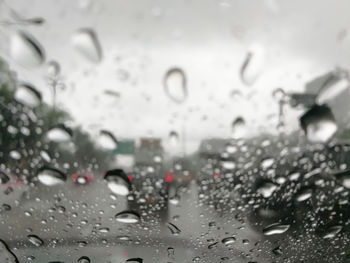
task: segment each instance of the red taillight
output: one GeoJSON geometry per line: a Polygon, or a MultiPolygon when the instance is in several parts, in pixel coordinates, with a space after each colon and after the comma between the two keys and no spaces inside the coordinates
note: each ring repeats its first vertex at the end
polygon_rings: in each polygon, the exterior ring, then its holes
{"type": "Polygon", "coordinates": [[[171,183],[173,180],[173,174],[169,171],[167,171],[166,175],[165,180],[167,183],[171,183]]]}
{"type": "Polygon", "coordinates": [[[132,179],[131,175],[128,175],[128,178],[131,183],[132,179]]]}
{"type": "Polygon", "coordinates": [[[220,174],[216,173],[214,175],[214,179],[219,179],[221,177],[220,174]]]}

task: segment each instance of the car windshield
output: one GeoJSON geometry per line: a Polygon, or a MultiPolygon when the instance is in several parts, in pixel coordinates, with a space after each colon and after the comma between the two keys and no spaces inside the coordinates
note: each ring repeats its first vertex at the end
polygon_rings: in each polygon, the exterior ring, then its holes
{"type": "Polygon", "coordinates": [[[251,0],[141,0],[76,0],[0,0],[0,263],[30,262],[45,263],[91,262],[172,263],[188,262],[211,263],[237,262],[241,263],[302,262],[336,263],[350,262],[350,74],[350,2],[346,0],[301,1],[251,0]]]}

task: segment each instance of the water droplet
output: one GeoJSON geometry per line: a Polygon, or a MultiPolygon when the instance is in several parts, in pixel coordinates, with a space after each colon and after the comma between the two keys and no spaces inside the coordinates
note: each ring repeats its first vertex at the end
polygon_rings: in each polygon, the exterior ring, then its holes
{"type": "Polygon", "coordinates": [[[300,118],[300,122],[301,126],[310,142],[326,142],[334,135],[338,128],[334,118],[333,114],[330,109],[330,108],[325,105],[320,106],[316,105],[309,110],[300,118]]]}
{"type": "Polygon", "coordinates": [[[53,77],[57,77],[60,73],[60,67],[59,62],[51,60],[53,61],[49,61],[47,65],[48,74],[53,77]]]}
{"type": "Polygon", "coordinates": [[[277,189],[277,185],[276,185],[271,182],[264,182],[261,184],[262,185],[258,187],[257,192],[261,194],[264,198],[268,198],[272,196],[272,195],[275,191],[277,189]]]}
{"type": "Polygon", "coordinates": [[[180,197],[179,195],[175,195],[169,198],[169,203],[173,205],[178,205],[180,201],[180,197]]]}
{"type": "Polygon", "coordinates": [[[28,235],[27,237],[30,243],[31,243],[37,247],[39,247],[43,245],[44,244],[43,240],[38,237],[39,236],[33,235],[28,235]]]}
{"type": "Polygon", "coordinates": [[[187,97],[187,83],[185,74],[182,69],[178,68],[173,68],[169,70],[168,70],[164,78],[164,87],[166,95],[173,101],[177,103],[181,103],[184,102],[187,97]]]}
{"type": "Polygon", "coordinates": [[[173,146],[173,147],[178,145],[179,141],[179,136],[177,132],[175,131],[171,131],[169,134],[169,141],[171,146],[173,146]]]}
{"type": "Polygon", "coordinates": [[[349,88],[349,80],[346,72],[339,71],[339,72],[332,73],[322,86],[319,91],[316,98],[316,103],[320,105],[324,104],[332,100],[349,88]]]}
{"type": "Polygon", "coordinates": [[[140,215],[138,213],[131,211],[124,211],[115,215],[115,218],[118,222],[132,224],[132,223],[136,223],[140,221],[140,215]]]}
{"type": "Polygon", "coordinates": [[[255,44],[247,54],[244,62],[241,68],[240,73],[241,79],[244,84],[249,86],[253,85],[260,75],[262,70],[263,70],[263,65],[265,58],[264,49],[260,46],[255,44]]]}
{"type": "Polygon", "coordinates": [[[84,241],[77,241],[78,246],[81,247],[86,247],[88,244],[88,242],[84,241]]]}
{"type": "Polygon", "coordinates": [[[263,229],[263,234],[269,236],[267,235],[272,235],[281,234],[287,231],[290,227],[290,225],[285,225],[277,223],[275,223],[268,226],[263,229]]]}
{"type": "Polygon", "coordinates": [[[175,225],[169,222],[167,224],[168,228],[171,232],[171,234],[176,235],[180,234],[181,232],[181,230],[175,225]]]}
{"type": "Polygon", "coordinates": [[[143,263],[143,259],[141,258],[131,258],[127,260],[126,261],[126,262],[137,263],[143,263]]]}
{"type": "Polygon", "coordinates": [[[272,251],[276,256],[280,256],[284,253],[283,252],[280,246],[277,247],[272,250],[272,251]]]}
{"type": "Polygon", "coordinates": [[[79,263],[90,263],[91,262],[89,257],[85,256],[80,257],[77,261],[79,263]]]}
{"type": "Polygon", "coordinates": [[[121,195],[124,196],[128,195],[131,188],[131,184],[129,179],[125,173],[122,169],[113,169],[115,170],[110,170],[106,172],[104,178],[107,182],[107,185],[110,190],[115,194],[121,195]]]}
{"type": "Polygon", "coordinates": [[[105,227],[101,228],[100,228],[97,230],[101,233],[107,233],[111,230],[109,228],[105,227]]]}
{"type": "Polygon", "coordinates": [[[260,164],[261,168],[264,170],[265,170],[269,168],[274,164],[275,160],[272,158],[266,158],[262,160],[260,164]]]}
{"type": "Polygon", "coordinates": [[[167,250],[168,254],[168,258],[173,259],[174,259],[174,248],[172,247],[168,247],[167,250]]]}
{"type": "Polygon", "coordinates": [[[54,186],[59,184],[63,184],[66,181],[67,177],[64,173],[54,168],[45,167],[41,169],[40,169],[38,174],[37,175],[39,181],[43,184],[49,186],[54,186]]]}
{"type": "Polygon", "coordinates": [[[38,66],[44,62],[45,58],[44,52],[42,47],[36,39],[28,33],[23,31],[18,31],[16,34],[12,35],[10,45],[10,54],[13,59],[19,64],[26,67],[33,67],[38,66]]]}
{"type": "Polygon", "coordinates": [[[342,226],[331,226],[331,228],[330,226],[322,236],[322,238],[326,239],[333,238],[342,230],[342,226]]]}
{"type": "Polygon", "coordinates": [[[0,240],[0,262],[7,263],[17,263],[19,262],[17,258],[14,253],[12,253],[10,249],[8,247],[6,243],[2,240],[0,240]]]}
{"type": "Polygon", "coordinates": [[[228,246],[232,244],[236,241],[236,238],[234,237],[227,237],[223,239],[222,240],[221,242],[225,245],[228,246]]]}
{"type": "Polygon", "coordinates": [[[0,184],[7,184],[5,183],[9,182],[10,179],[6,172],[0,170],[0,184]]]}
{"type": "Polygon", "coordinates": [[[105,150],[109,150],[111,151],[116,149],[118,144],[116,137],[110,132],[105,130],[101,130],[98,139],[98,143],[102,149],[103,148],[105,150]]]}
{"type": "Polygon", "coordinates": [[[47,162],[51,162],[51,158],[49,154],[45,151],[40,151],[40,155],[43,159],[44,160],[47,162]]]}
{"type": "Polygon", "coordinates": [[[21,154],[17,151],[14,150],[10,152],[9,155],[12,159],[17,160],[21,159],[21,154]]]}
{"type": "Polygon", "coordinates": [[[307,188],[302,190],[296,195],[296,201],[301,202],[302,202],[309,199],[309,197],[310,199],[313,193],[312,189],[307,188]]]}
{"type": "Polygon", "coordinates": [[[48,131],[46,135],[47,139],[53,142],[62,143],[69,142],[71,139],[73,133],[71,129],[62,124],[60,124],[53,127],[48,131]]]}
{"type": "Polygon", "coordinates": [[[208,249],[212,249],[217,247],[218,243],[219,242],[215,242],[211,244],[208,246],[208,249]]]}
{"type": "Polygon", "coordinates": [[[236,89],[235,89],[230,92],[230,96],[233,100],[237,100],[241,98],[243,97],[241,96],[243,96],[241,91],[236,89]]]}
{"type": "Polygon", "coordinates": [[[237,117],[232,123],[231,131],[232,135],[231,135],[233,139],[238,139],[243,138],[246,133],[246,129],[245,120],[241,117],[237,117]]]}
{"type": "Polygon", "coordinates": [[[42,98],[41,93],[37,90],[31,84],[25,83],[21,83],[17,88],[14,95],[15,100],[24,105],[30,107],[34,107],[38,106],[41,102],[42,98]]]}
{"type": "Polygon", "coordinates": [[[230,160],[223,160],[221,161],[221,165],[224,169],[228,170],[232,170],[235,169],[236,165],[234,161],[230,160]]]}
{"type": "Polygon", "coordinates": [[[350,189],[350,170],[345,170],[347,171],[343,171],[335,174],[335,176],[341,183],[345,188],[350,189]]]}
{"type": "Polygon", "coordinates": [[[97,63],[101,61],[102,57],[102,50],[96,34],[95,31],[89,28],[85,28],[77,31],[73,37],[72,40],[73,45],[76,50],[85,57],[92,62],[97,63]]]}

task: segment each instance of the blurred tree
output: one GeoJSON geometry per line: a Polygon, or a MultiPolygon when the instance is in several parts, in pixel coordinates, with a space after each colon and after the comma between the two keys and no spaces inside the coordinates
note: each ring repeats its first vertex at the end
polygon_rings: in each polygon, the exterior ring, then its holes
{"type": "Polygon", "coordinates": [[[110,152],[104,151],[96,147],[90,136],[79,127],[73,128],[71,142],[67,143],[58,143],[49,141],[46,137],[47,131],[55,125],[66,123],[72,119],[68,113],[55,107],[52,107],[44,103],[32,108],[24,105],[15,99],[15,93],[18,88],[18,84],[15,73],[11,72],[6,62],[0,58],[0,143],[0,168],[14,175],[20,176],[24,181],[35,177],[37,170],[44,165],[55,167],[69,174],[79,172],[100,172],[109,169],[114,157],[110,152]]]}

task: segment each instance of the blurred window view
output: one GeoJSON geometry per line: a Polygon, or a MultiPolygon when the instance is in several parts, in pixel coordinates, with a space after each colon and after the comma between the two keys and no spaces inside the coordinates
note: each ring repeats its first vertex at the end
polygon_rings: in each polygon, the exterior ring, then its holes
{"type": "Polygon", "coordinates": [[[186,263],[190,262],[207,263],[295,263],[335,263],[350,262],[350,28],[350,1],[282,0],[142,0],[76,0],[0,0],[0,263],[32,262],[43,263],[123,263],[186,263]]]}

